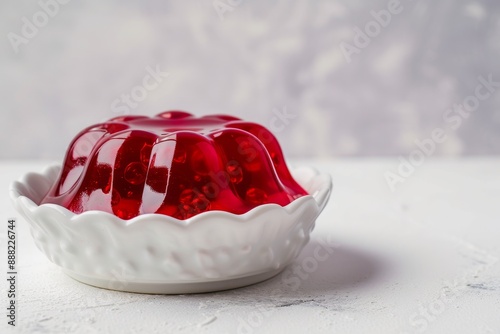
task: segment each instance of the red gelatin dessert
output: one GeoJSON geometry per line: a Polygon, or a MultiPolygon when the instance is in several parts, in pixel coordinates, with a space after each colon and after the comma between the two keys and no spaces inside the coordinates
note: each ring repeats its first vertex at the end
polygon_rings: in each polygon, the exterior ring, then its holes
{"type": "Polygon", "coordinates": [[[281,149],[275,137],[263,126],[226,115],[211,115],[198,118],[185,112],[171,111],[162,113],[154,117],[136,116],[118,117],[83,130],[72,142],[66,154],[65,161],[57,181],[40,204],[54,203],[65,207],[75,213],[93,210],[109,212],[123,219],[129,219],[142,214],[152,213],[165,214],[181,220],[211,210],[220,210],[236,214],[242,214],[262,204],[274,203],[284,206],[307,193],[292,177],[285,163],[281,149]]]}

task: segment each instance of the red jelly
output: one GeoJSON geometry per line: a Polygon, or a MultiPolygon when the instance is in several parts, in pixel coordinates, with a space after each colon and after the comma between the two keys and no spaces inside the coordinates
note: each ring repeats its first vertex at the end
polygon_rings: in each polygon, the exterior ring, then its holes
{"type": "Polygon", "coordinates": [[[56,203],[76,213],[92,210],[106,211],[124,219],[129,219],[145,213],[165,214],[180,219],[185,219],[209,210],[219,210],[237,214],[242,214],[261,204],[274,203],[285,206],[297,198],[308,194],[295,181],[290,174],[276,138],[263,126],[225,115],[212,115],[199,118],[185,112],[169,111],[151,118],[143,116],[127,116],[114,118],[104,123],[92,126],[84,130],[72,141],[65,158],[65,162],[57,181],[41,203],[56,203]]]}

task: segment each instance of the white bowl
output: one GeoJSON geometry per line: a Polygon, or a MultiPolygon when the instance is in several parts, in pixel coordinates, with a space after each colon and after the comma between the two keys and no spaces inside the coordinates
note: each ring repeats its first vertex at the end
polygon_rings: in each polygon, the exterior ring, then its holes
{"type": "Polygon", "coordinates": [[[274,204],[261,205],[242,215],[237,215],[220,211],[209,211],[185,220],[179,220],[165,215],[155,214],[141,215],[129,220],[124,220],[106,212],[92,211],[76,214],[57,204],[38,204],[57,178],[61,166],[51,166],[41,173],[29,173],[11,184],[10,195],[15,207],[26,219],[31,228],[31,233],[38,248],[54,263],[63,268],[64,272],[79,281],[102,288],[124,291],[146,293],[196,293],[230,289],[260,282],[281,272],[300,252],[308,241],[316,219],[327,203],[332,187],[330,176],[308,168],[300,168],[292,171],[294,178],[311,194],[297,199],[285,207],[274,204]]]}

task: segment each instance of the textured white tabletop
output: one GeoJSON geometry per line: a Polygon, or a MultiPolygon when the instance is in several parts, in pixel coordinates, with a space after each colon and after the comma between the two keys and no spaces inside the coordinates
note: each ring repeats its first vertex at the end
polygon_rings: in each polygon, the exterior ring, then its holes
{"type": "MultiPolygon", "coordinates": [[[[310,243],[295,262],[283,273],[261,284],[226,292],[178,296],[146,295],[108,291],[81,284],[68,277],[37,250],[30,236],[26,221],[11,207],[6,190],[11,180],[28,171],[39,171],[50,162],[0,162],[0,176],[2,220],[2,276],[6,274],[6,224],[9,217],[16,217],[18,221],[18,315],[16,332],[33,333],[279,333],[500,333],[500,159],[484,158],[427,161],[392,192],[383,175],[398,168],[399,160],[390,159],[373,159],[294,162],[297,166],[306,163],[332,174],[334,191],[330,202],[318,221],[310,243]]],[[[2,279],[1,291],[2,309],[7,302],[6,280],[2,279]]],[[[4,315],[0,325],[1,334],[9,327],[4,315]]]]}

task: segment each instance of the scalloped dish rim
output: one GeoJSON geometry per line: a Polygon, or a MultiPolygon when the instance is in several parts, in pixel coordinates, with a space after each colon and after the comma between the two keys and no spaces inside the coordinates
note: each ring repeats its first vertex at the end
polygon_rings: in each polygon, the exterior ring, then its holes
{"type": "MultiPolygon", "coordinates": [[[[41,188],[47,188],[54,182],[60,169],[60,164],[47,166],[41,173],[29,172],[10,184],[9,193],[15,208],[29,223],[31,232],[36,245],[49,260],[62,268],[65,273],[77,280],[87,284],[103,288],[130,292],[172,294],[209,292],[235,288],[257,283],[279,274],[300,252],[308,241],[316,219],[327,204],[333,187],[330,175],[309,167],[291,168],[291,172],[296,181],[303,186],[310,195],[302,196],[284,207],[277,204],[262,204],[243,214],[235,214],[223,211],[208,211],[184,220],[165,215],[153,213],[140,215],[129,220],[125,220],[107,212],[93,210],[76,214],[57,204],[48,204],[38,205],[30,198],[43,196],[41,188]],[[179,269],[172,274],[162,274],[158,268],[153,268],[155,263],[150,263],[146,270],[157,270],[147,278],[139,276],[122,280],[127,283],[125,287],[115,288],[116,280],[107,273],[100,275],[95,274],[96,269],[89,264],[78,269],[70,268],[69,262],[74,259],[72,254],[61,254],[61,241],[51,235],[46,246],[35,230],[50,230],[52,222],[46,226],[42,225],[47,214],[54,217],[56,227],[76,231],[86,227],[81,224],[92,222],[89,226],[96,226],[94,222],[100,218],[107,224],[106,228],[113,230],[115,224],[132,230],[141,222],[145,222],[148,227],[164,231],[169,229],[164,224],[168,221],[178,227],[184,227],[179,235],[184,233],[183,238],[192,233],[193,240],[200,241],[201,230],[208,228],[198,222],[206,221],[209,226],[231,226],[232,232],[241,228],[237,233],[243,234],[253,229],[258,232],[262,232],[262,224],[259,219],[266,218],[265,220],[288,217],[291,222],[278,221],[276,229],[288,235],[277,235],[275,240],[262,234],[260,238],[255,236],[244,236],[256,243],[255,248],[271,249],[271,255],[252,254],[253,258],[245,259],[245,255],[229,255],[249,262],[246,267],[235,272],[229,263],[222,262],[216,246],[208,247],[208,255],[211,264],[215,269],[215,274],[210,272],[213,268],[189,262],[186,266],[193,266],[194,276],[189,278],[178,273],[183,271],[179,269]],[[254,224],[240,224],[254,220],[254,224]],[[303,224],[302,219],[310,220],[303,224]],[[285,239],[288,244],[285,250],[285,239]]],[[[107,259],[98,257],[97,264],[115,266],[114,260],[137,260],[137,255],[120,254],[115,258],[107,259]]],[[[193,252],[200,250],[199,245],[188,249],[193,252]]],[[[228,248],[233,252],[237,241],[228,248]]],[[[228,245],[222,243],[220,247],[228,245]]]]}

